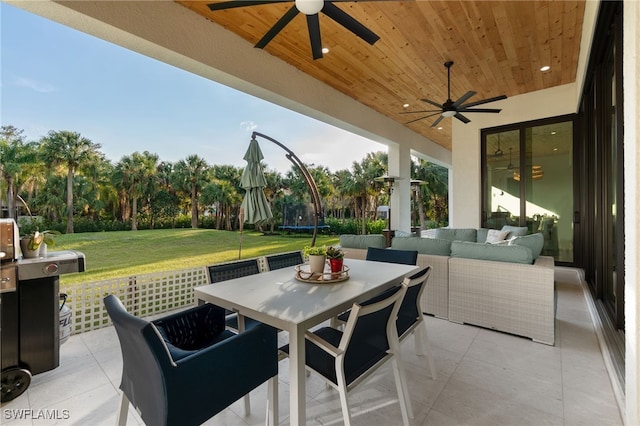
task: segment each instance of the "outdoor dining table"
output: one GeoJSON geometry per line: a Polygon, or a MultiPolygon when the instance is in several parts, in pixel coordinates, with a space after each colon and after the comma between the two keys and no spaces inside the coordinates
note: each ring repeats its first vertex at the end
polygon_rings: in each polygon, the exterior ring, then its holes
{"type": "Polygon", "coordinates": [[[280,269],[203,286],[195,288],[195,296],[199,303],[208,302],[238,312],[240,322],[246,316],[288,332],[290,351],[289,355],[290,369],[290,425],[304,425],[306,420],[305,393],[305,332],[312,327],[332,318],[350,308],[354,302],[361,302],[401,282],[404,277],[418,270],[418,266],[348,259],[344,265],[349,268],[349,278],[345,281],[333,283],[311,283],[298,281],[294,267],[280,269]]]}

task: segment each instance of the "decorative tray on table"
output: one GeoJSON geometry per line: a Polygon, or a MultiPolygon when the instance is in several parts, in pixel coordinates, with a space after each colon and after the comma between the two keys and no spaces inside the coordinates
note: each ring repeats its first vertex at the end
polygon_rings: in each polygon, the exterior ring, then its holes
{"type": "Polygon", "coordinates": [[[320,273],[311,272],[308,262],[304,264],[295,267],[295,278],[299,281],[307,283],[322,284],[336,283],[348,280],[349,278],[349,267],[344,264],[341,272],[333,272],[325,270],[324,272],[320,273]]]}

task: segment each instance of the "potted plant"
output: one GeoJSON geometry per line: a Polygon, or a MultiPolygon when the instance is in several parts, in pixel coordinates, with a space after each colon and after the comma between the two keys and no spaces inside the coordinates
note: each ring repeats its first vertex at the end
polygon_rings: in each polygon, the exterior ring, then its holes
{"type": "Polygon", "coordinates": [[[303,251],[305,255],[308,259],[310,267],[310,271],[315,274],[321,274],[324,272],[324,268],[326,261],[326,246],[306,246],[303,251]]]}
{"type": "Polygon", "coordinates": [[[331,271],[333,273],[343,272],[343,265],[344,253],[341,249],[336,247],[331,246],[326,249],[326,256],[329,260],[331,271]]]}
{"type": "Polygon", "coordinates": [[[54,246],[55,242],[52,235],[60,235],[60,232],[53,230],[46,230],[41,232],[36,230],[36,231],[21,238],[20,244],[24,259],[25,258],[29,258],[46,257],[47,253],[47,246],[49,245],[54,246]]]}

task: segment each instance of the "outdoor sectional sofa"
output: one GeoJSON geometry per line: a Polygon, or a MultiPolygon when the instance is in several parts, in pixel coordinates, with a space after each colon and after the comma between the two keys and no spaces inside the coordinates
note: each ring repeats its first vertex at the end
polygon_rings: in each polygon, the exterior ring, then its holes
{"type": "MultiPolygon", "coordinates": [[[[486,242],[490,230],[482,229],[442,229],[431,232],[423,238],[400,236],[393,237],[390,249],[418,250],[418,266],[432,266],[432,272],[421,303],[423,312],[458,323],[467,323],[527,337],[537,342],[553,345],[555,340],[555,310],[554,261],[552,257],[539,255],[543,245],[542,234],[522,235],[526,230],[514,228],[504,234],[514,239],[496,244],[486,242]]],[[[367,247],[385,247],[385,240],[383,235],[340,235],[340,245],[344,248],[346,258],[365,259],[367,247]]]]}

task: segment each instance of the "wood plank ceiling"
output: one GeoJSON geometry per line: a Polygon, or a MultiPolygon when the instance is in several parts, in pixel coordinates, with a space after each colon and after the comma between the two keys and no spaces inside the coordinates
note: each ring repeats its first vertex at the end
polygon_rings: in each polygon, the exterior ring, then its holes
{"type": "MultiPolygon", "coordinates": [[[[575,82],[585,1],[467,1],[405,1],[383,0],[382,1],[334,2],[337,6],[381,37],[372,47],[321,12],[319,21],[323,47],[331,49],[322,59],[313,60],[305,16],[299,13],[264,49],[308,74],[451,150],[451,118],[444,118],[436,129],[431,126],[437,115],[405,125],[408,121],[428,114],[399,114],[404,111],[431,110],[432,106],[419,100],[426,97],[442,104],[447,98],[447,71],[443,64],[447,61],[456,62],[451,69],[451,97],[454,101],[469,90],[478,92],[467,103],[504,94],[508,97],[575,82]],[[543,64],[551,67],[550,71],[540,72],[543,64]]],[[[176,1],[254,44],[294,5],[293,1],[216,11],[211,11],[206,5],[220,1],[176,1]]],[[[489,103],[481,107],[495,108],[500,105],[489,103]]],[[[472,121],[478,113],[464,114],[472,121]]]]}

